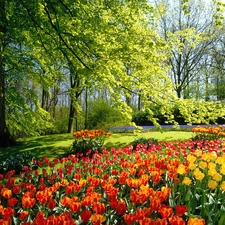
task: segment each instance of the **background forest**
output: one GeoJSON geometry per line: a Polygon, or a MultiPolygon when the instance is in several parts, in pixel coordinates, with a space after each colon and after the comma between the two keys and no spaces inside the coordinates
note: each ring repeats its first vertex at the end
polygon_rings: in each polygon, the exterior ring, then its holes
{"type": "Polygon", "coordinates": [[[139,125],[156,125],[168,123],[222,123],[225,115],[224,101],[225,97],[225,54],[224,17],[223,19],[224,4],[217,1],[202,1],[194,0],[186,1],[160,0],[156,1],[134,0],[78,0],[38,0],[34,1],[22,0],[0,0],[0,147],[13,145],[17,137],[58,133],[67,133],[86,128],[91,129],[125,125],[129,125],[132,121],[139,125]]]}

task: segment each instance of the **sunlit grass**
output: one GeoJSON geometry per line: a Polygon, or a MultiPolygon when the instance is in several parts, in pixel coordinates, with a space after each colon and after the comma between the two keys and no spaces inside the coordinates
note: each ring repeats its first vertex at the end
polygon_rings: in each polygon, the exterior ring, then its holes
{"type": "Polygon", "coordinates": [[[120,134],[122,133],[117,134],[113,134],[108,138],[107,138],[105,143],[105,147],[116,147],[114,148],[123,147],[128,145],[133,141],[141,137],[148,138],[153,138],[158,140],[159,141],[168,141],[181,140],[185,140],[189,139],[193,136],[192,132],[170,131],[164,132],[162,133],[158,131],[153,131],[155,132],[149,132],[137,134],[120,134]]]}
{"type": "MultiPolygon", "coordinates": [[[[48,157],[49,159],[53,159],[59,156],[59,158],[68,153],[74,139],[74,137],[70,134],[53,134],[55,135],[50,135],[35,137],[20,139],[18,139],[18,145],[13,147],[5,148],[0,148],[0,161],[4,160],[11,155],[18,155],[28,151],[31,151],[33,155],[37,158],[41,159],[44,157],[48,157]]],[[[109,148],[113,147],[117,148],[124,147],[130,144],[132,141],[141,137],[150,138],[154,138],[160,141],[186,140],[192,138],[192,132],[176,131],[168,131],[162,133],[158,131],[150,131],[152,132],[140,133],[141,134],[125,133],[113,134],[106,139],[104,147],[109,148]]]]}

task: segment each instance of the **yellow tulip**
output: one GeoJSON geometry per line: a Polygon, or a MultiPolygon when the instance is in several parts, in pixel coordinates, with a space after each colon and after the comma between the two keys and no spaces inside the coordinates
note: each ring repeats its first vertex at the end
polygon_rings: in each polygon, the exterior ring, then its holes
{"type": "Polygon", "coordinates": [[[225,190],[225,181],[223,181],[220,186],[220,187],[224,192],[225,190]]]}
{"type": "Polygon", "coordinates": [[[225,175],[225,166],[222,166],[221,170],[220,168],[220,173],[224,175],[225,175]]]}
{"type": "Polygon", "coordinates": [[[186,171],[185,166],[182,164],[181,163],[178,167],[177,172],[178,174],[183,175],[186,171]]]}
{"type": "Polygon", "coordinates": [[[208,187],[213,190],[217,188],[216,187],[218,186],[218,183],[216,181],[212,180],[211,179],[208,183],[208,187]]]}
{"type": "Polygon", "coordinates": [[[216,152],[212,151],[214,152],[209,153],[209,157],[211,161],[215,161],[217,158],[217,156],[216,152]]]}
{"type": "Polygon", "coordinates": [[[208,168],[211,169],[212,169],[216,168],[216,164],[215,164],[211,162],[208,163],[208,168]]]}
{"type": "Polygon", "coordinates": [[[187,160],[191,163],[194,163],[196,161],[196,157],[190,154],[187,156],[187,160]]]}
{"type": "Polygon", "coordinates": [[[193,173],[194,176],[199,173],[202,172],[198,169],[200,168],[196,168],[193,173]]]}
{"type": "Polygon", "coordinates": [[[199,164],[199,168],[204,169],[207,167],[207,163],[204,161],[200,161],[199,164]]]}
{"type": "Polygon", "coordinates": [[[184,178],[182,183],[186,185],[190,185],[191,183],[191,179],[188,177],[186,177],[184,178]]]}
{"type": "Polygon", "coordinates": [[[202,155],[202,151],[199,149],[198,148],[195,152],[196,156],[198,156],[198,157],[202,155]]]}
{"type": "Polygon", "coordinates": [[[209,154],[205,153],[202,155],[202,159],[207,162],[211,161],[210,160],[210,158],[209,154]]]}
{"type": "Polygon", "coordinates": [[[219,156],[216,160],[216,163],[221,165],[225,163],[225,159],[220,156],[220,158],[219,156]]]}
{"type": "Polygon", "coordinates": [[[222,180],[222,176],[218,173],[215,173],[213,176],[213,180],[218,182],[222,180]]]}
{"type": "Polygon", "coordinates": [[[192,163],[190,163],[188,167],[189,169],[194,170],[196,168],[196,164],[192,163]]]}
{"type": "Polygon", "coordinates": [[[213,176],[214,176],[215,173],[216,175],[217,171],[215,169],[211,169],[208,171],[208,175],[213,176]]]}
{"type": "Polygon", "coordinates": [[[201,179],[202,181],[205,176],[204,173],[200,172],[198,173],[196,173],[195,177],[196,179],[201,181],[201,179]]]}

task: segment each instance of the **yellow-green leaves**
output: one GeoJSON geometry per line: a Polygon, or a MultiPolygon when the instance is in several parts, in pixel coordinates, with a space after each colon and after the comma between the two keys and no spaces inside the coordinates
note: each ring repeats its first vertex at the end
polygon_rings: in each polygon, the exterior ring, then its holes
{"type": "Polygon", "coordinates": [[[224,19],[225,7],[225,1],[223,0],[213,0],[213,4],[214,3],[216,7],[216,11],[213,15],[213,16],[215,20],[215,25],[218,26],[222,26],[223,24],[224,19]]]}

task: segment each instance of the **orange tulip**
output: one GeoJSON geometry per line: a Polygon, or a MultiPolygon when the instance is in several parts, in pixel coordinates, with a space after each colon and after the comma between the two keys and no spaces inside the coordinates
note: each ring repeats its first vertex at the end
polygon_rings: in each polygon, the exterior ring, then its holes
{"type": "Polygon", "coordinates": [[[102,215],[98,214],[93,214],[90,219],[93,224],[94,225],[98,225],[103,223],[106,219],[106,217],[102,215]]]}
{"type": "Polygon", "coordinates": [[[188,221],[187,225],[205,225],[205,223],[204,219],[192,218],[191,217],[188,221]]]}
{"type": "Polygon", "coordinates": [[[3,188],[1,191],[1,195],[5,198],[7,199],[11,198],[12,194],[12,191],[11,190],[7,188],[3,188]]]}

